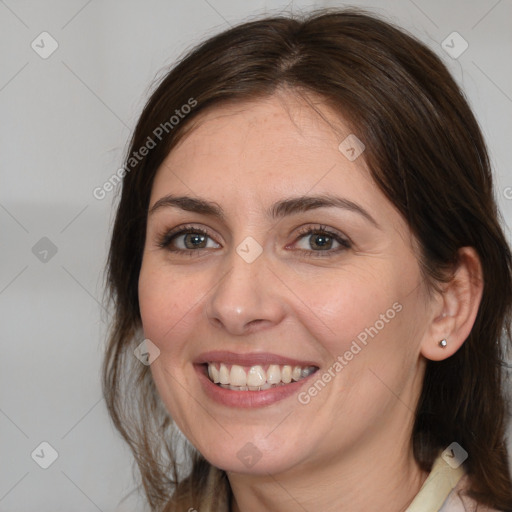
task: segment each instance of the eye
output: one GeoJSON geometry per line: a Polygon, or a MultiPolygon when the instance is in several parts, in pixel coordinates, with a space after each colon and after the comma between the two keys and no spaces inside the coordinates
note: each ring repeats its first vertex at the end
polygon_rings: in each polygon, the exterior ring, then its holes
{"type": "Polygon", "coordinates": [[[312,227],[308,227],[300,231],[298,241],[294,243],[295,247],[303,253],[309,253],[310,257],[315,252],[315,256],[325,256],[345,250],[351,247],[351,245],[349,241],[337,233],[328,229],[323,226],[314,228],[312,227]],[[326,254],[317,254],[319,253],[328,253],[326,254]]]}
{"type": "Polygon", "coordinates": [[[160,239],[158,243],[159,246],[174,252],[194,252],[200,249],[220,248],[220,245],[213,240],[207,231],[193,226],[186,226],[181,229],[178,228],[164,234],[160,239]]]}
{"type": "MultiPolygon", "coordinates": [[[[333,231],[323,226],[317,227],[307,227],[302,229],[297,240],[293,245],[295,249],[308,256],[328,256],[350,248],[351,244],[348,239],[333,231]]],[[[158,246],[166,249],[172,252],[192,255],[192,253],[199,253],[201,249],[217,249],[221,247],[206,230],[192,226],[181,226],[170,231],[161,236],[158,241],[158,246]]]]}

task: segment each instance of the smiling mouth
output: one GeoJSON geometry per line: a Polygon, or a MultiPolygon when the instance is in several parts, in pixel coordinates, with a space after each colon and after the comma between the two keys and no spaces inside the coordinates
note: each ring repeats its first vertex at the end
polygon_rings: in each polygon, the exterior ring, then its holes
{"type": "Polygon", "coordinates": [[[229,389],[235,391],[262,391],[296,382],[306,378],[314,373],[319,369],[315,366],[281,365],[274,364],[247,366],[232,364],[214,362],[210,362],[205,365],[207,368],[207,375],[211,382],[225,389],[229,389]]]}

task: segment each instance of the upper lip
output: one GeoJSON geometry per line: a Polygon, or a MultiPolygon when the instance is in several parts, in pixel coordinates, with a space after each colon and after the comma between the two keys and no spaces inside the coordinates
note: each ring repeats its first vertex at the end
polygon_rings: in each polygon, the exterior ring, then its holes
{"type": "Polygon", "coordinates": [[[228,351],[211,351],[200,354],[195,360],[195,364],[203,364],[216,362],[221,363],[234,364],[242,366],[250,366],[271,364],[307,367],[312,366],[318,367],[318,364],[310,360],[300,360],[271,353],[265,353],[261,352],[253,353],[236,353],[228,351]]]}

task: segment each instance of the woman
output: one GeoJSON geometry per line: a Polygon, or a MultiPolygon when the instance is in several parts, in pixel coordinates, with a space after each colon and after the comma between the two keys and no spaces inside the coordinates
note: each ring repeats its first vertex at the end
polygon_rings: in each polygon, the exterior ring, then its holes
{"type": "Polygon", "coordinates": [[[399,511],[512,510],[512,487],[505,442],[504,352],[510,341],[511,255],[497,218],[489,162],[481,132],[463,95],[440,60],[422,44],[392,25],[357,10],[315,12],[301,20],[282,16],[239,25],[199,45],[165,76],[143,110],[132,139],[111,244],[107,275],[116,312],[104,365],[103,386],[111,417],[135,455],[149,503],[154,510],[182,511],[399,511]]]}

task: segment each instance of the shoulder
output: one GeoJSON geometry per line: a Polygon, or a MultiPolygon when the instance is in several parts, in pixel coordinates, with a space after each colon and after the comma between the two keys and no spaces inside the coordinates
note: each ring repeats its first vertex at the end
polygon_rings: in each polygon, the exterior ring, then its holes
{"type": "Polygon", "coordinates": [[[467,475],[464,475],[450,493],[440,509],[439,512],[501,512],[497,510],[480,504],[466,494],[469,487],[469,479],[467,475]]]}

